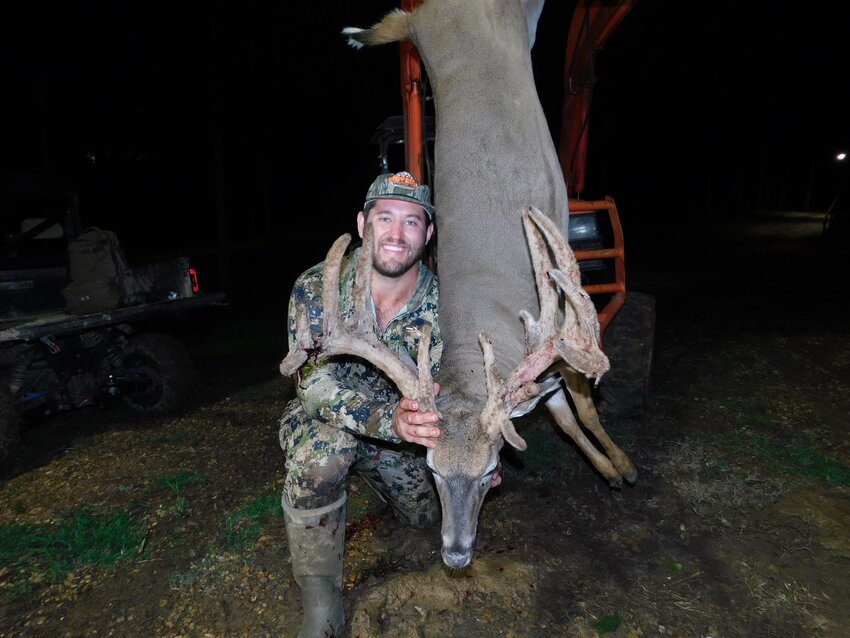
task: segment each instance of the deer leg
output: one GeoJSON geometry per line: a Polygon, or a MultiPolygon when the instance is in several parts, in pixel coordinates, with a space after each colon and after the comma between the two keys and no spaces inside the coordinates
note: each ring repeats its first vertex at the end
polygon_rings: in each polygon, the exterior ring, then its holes
{"type": "Polygon", "coordinates": [[[550,398],[546,400],[545,404],[562,430],[571,437],[597,470],[606,478],[612,486],[619,487],[622,482],[622,477],[610,460],[597,449],[586,436],[578,424],[563,389],[558,389],[550,398]]]}
{"type": "Polygon", "coordinates": [[[630,459],[610,438],[602,426],[599,416],[592,399],[590,384],[585,376],[572,369],[566,369],[562,366],[562,374],[575,406],[582,424],[594,435],[617,470],[628,482],[633,484],[637,477],[637,471],[630,459]]]}

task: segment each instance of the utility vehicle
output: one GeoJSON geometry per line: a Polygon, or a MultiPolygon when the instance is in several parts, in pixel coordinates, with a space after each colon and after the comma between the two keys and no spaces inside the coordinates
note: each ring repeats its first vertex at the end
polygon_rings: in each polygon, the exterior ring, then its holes
{"type": "Polygon", "coordinates": [[[111,307],[82,311],[71,311],[66,293],[71,282],[69,248],[84,231],[75,190],[66,182],[35,175],[0,171],[0,219],[3,233],[0,248],[0,471],[9,467],[15,460],[22,427],[64,411],[121,400],[134,409],[157,416],[179,410],[191,394],[193,381],[193,359],[176,337],[160,327],[187,317],[192,311],[225,303],[223,293],[203,294],[189,259],[184,257],[132,267],[125,275],[135,282],[134,294],[111,307]]]}

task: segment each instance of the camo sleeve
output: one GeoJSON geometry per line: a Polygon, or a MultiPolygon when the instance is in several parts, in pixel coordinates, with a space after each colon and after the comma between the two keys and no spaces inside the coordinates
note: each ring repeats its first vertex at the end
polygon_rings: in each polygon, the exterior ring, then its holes
{"type": "MultiPolygon", "coordinates": [[[[296,393],[307,415],[334,427],[358,434],[394,442],[401,441],[391,432],[392,419],[400,398],[392,387],[374,371],[359,363],[332,361],[308,364],[296,376],[296,393]]],[[[323,307],[321,301],[322,281],[322,269],[320,264],[302,274],[294,285],[288,309],[288,340],[290,349],[294,345],[296,333],[295,312],[298,305],[304,305],[307,309],[312,334],[316,337],[321,336],[323,307]]]]}
{"type": "Polygon", "coordinates": [[[398,396],[382,398],[370,397],[341,381],[336,375],[335,364],[329,363],[322,365],[314,366],[304,374],[297,390],[298,395],[307,415],[340,429],[350,432],[388,441],[400,442],[391,429],[393,416],[399,402],[398,396]]]}

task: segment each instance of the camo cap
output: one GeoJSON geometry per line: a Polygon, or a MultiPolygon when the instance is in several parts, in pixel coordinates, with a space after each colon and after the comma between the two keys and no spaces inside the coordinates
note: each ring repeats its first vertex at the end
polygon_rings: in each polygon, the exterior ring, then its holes
{"type": "Polygon", "coordinates": [[[420,184],[414,176],[405,170],[397,173],[386,173],[378,176],[368,189],[363,209],[368,212],[369,205],[377,199],[393,199],[412,202],[421,205],[428,216],[429,220],[433,219],[434,207],[431,202],[431,192],[429,186],[420,184]]]}

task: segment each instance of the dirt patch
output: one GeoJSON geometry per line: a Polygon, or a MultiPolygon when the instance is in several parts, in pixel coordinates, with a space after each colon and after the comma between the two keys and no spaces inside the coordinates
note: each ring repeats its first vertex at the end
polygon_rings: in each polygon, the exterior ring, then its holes
{"type": "MultiPolygon", "coordinates": [[[[850,335],[845,318],[827,313],[847,290],[837,257],[819,249],[817,218],[775,215],[736,221],[736,241],[716,245],[705,227],[682,239],[688,256],[656,251],[677,266],[637,256],[632,282],[658,297],[658,322],[648,422],[606,420],[607,429],[639,467],[636,485],[612,491],[549,420],[538,414],[516,423],[529,448],[527,452],[504,451],[505,481],[483,505],[473,565],[454,574],[441,567],[438,530],[414,531],[399,526],[359,480],[351,484],[346,554],[347,636],[523,636],[829,637],[850,635],[850,609],[843,603],[850,588],[850,439],[845,424],[850,408],[850,335]]],[[[145,419],[119,406],[67,413],[25,432],[22,458],[0,485],[0,531],[24,524],[51,531],[82,512],[105,517],[124,510],[143,535],[113,566],[78,561],[57,572],[7,556],[0,568],[0,636],[150,636],[165,637],[296,636],[300,621],[300,595],[292,579],[278,497],[284,474],[276,424],[291,387],[275,370],[283,353],[279,342],[258,340],[281,326],[281,313],[235,307],[215,326],[184,337],[194,352],[200,373],[195,404],[183,414],[169,419],[145,419]]]]}

